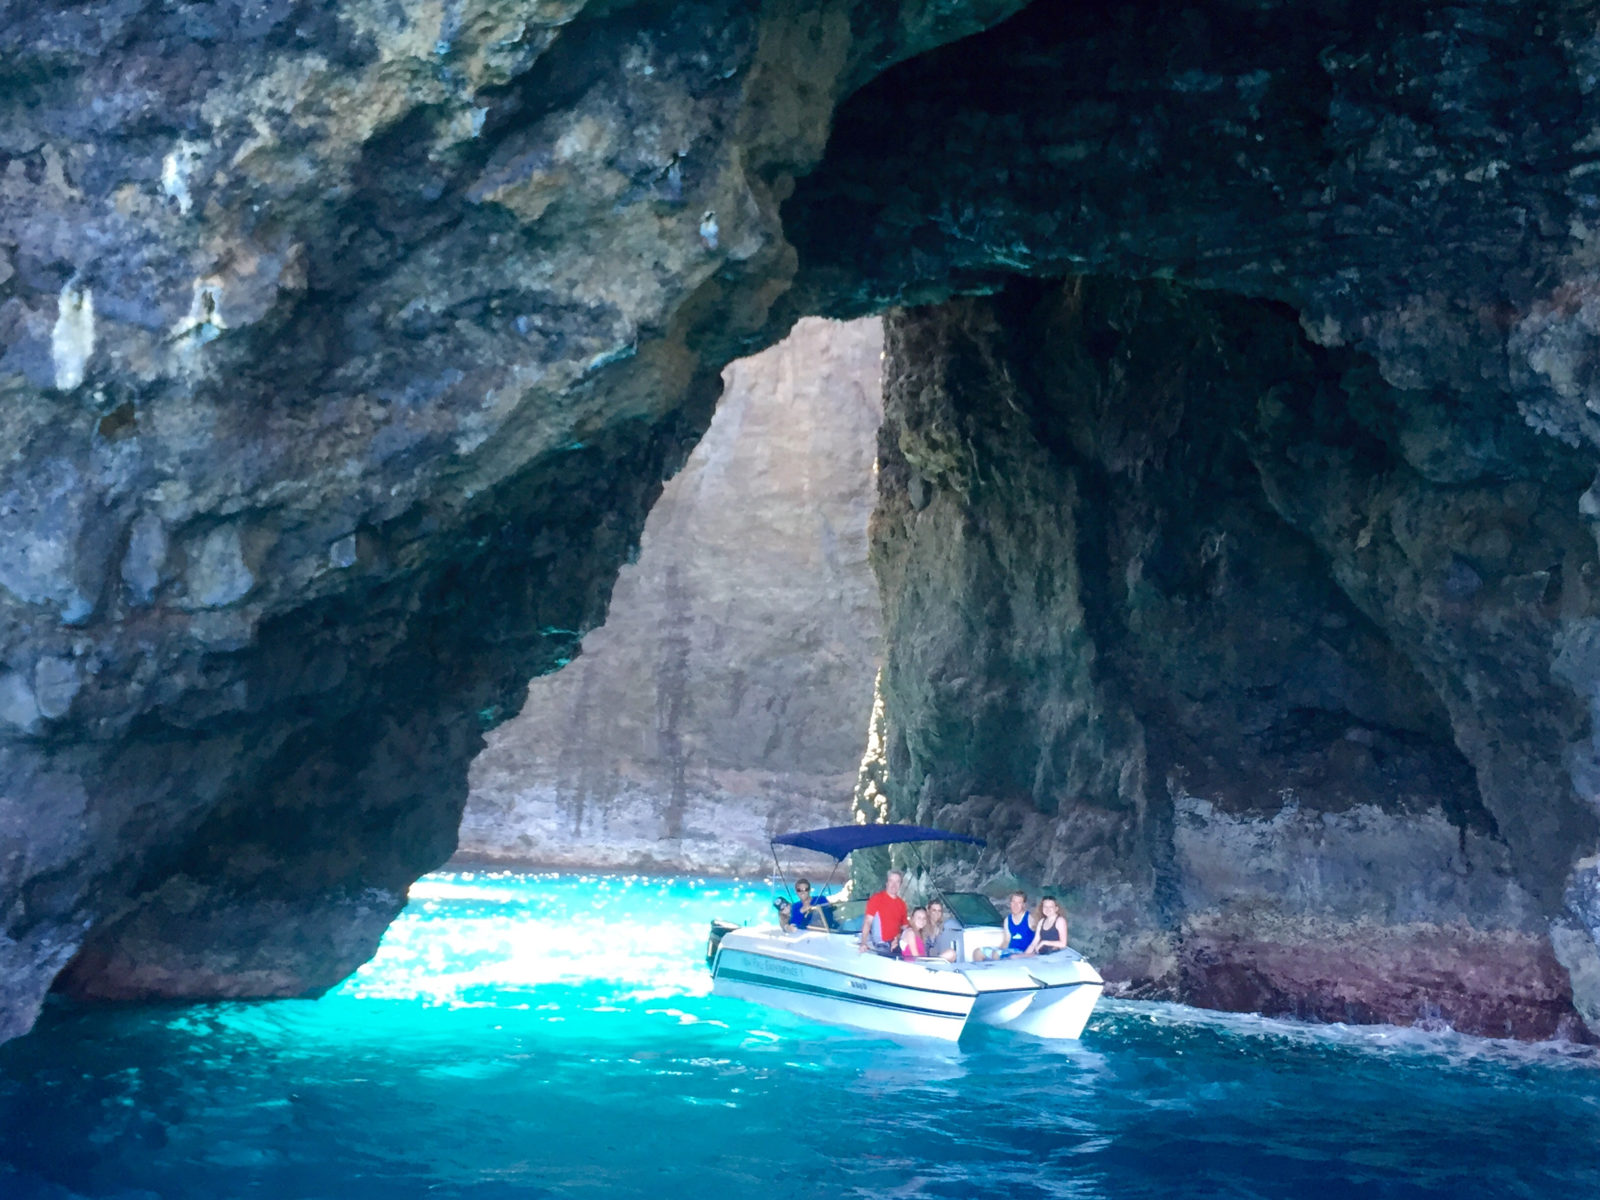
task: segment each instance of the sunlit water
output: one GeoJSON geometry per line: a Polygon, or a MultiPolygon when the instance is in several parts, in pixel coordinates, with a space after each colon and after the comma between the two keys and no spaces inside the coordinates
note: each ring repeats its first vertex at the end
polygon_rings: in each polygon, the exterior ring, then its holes
{"type": "Polygon", "coordinates": [[[442,873],[422,881],[376,960],[335,993],[319,1000],[84,1012],[52,1011],[34,1034],[0,1049],[0,1197],[326,1200],[573,1197],[743,1198],[920,1197],[1585,1197],[1600,1194],[1600,1062],[1579,1048],[1525,1047],[1409,1030],[1308,1027],[1129,1003],[1104,1003],[1079,1044],[1053,1045],[983,1029],[954,1046],[892,1043],[710,995],[702,954],[710,916],[761,919],[767,891],[715,882],[442,873]]]}

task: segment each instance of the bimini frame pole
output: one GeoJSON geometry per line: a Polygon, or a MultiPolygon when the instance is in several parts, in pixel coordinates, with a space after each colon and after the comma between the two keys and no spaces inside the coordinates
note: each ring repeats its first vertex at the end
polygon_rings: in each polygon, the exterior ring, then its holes
{"type": "Polygon", "coordinates": [[[776,842],[769,842],[769,848],[773,858],[776,878],[782,883],[784,890],[788,892],[794,890],[789,886],[786,874],[783,869],[776,848],[776,842]]]}
{"type": "Polygon", "coordinates": [[[937,897],[943,905],[947,913],[954,911],[947,896],[939,885],[935,874],[915,843],[904,843],[911,849],[911,853],[917,858],[928,887],[933,894],[927,899],[937,897]]]}
{"type": "MultiPolygon", "coordinates": [[[[775,868],[775,876],[781,882],[786,896],[794,894],[794,888],[790,883],[778,855],[776,848],[777,842],[769,841],[769,848],[772,854],[775,868]]],[[[835,858],[828,877],[821,890],[821,896],[824,901],[830,896],[834,880],[844,859],[835,858]]]]}

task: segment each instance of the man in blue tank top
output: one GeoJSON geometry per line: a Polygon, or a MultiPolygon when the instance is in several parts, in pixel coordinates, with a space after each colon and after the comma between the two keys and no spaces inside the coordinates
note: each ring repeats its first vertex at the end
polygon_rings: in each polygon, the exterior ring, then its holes
{"type": "Polygon", "coordinates": [[[1033,943],[1036,934],[1030,915],[1027,910],[1027,897],[1025,892],[1018,890],[1011,893],[1009,900],[1009,912],[1005,919],[1005,930],[1008,937],[1008,945],[1002,950],[1001,957],[1025,953],[1033,943]]]}
{"type": "Polygon", "coordinates": [[[1027,897],[1025,892],[1018,890],[1011,893],[1009,900],[1009,911],[1004,920],[1004,929],[1007,936],[1007,944],[998,949],[991,947],[979,950],[974,955],[975,961],[985,961],[1025,954],[1038,935],[1031,917],[1027,909],[1027,897]]]}

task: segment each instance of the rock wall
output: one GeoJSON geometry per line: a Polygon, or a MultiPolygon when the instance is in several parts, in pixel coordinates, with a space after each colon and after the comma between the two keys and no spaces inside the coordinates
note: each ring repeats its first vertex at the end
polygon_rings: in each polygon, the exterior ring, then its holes
{"type": "Polygon", "coordinates": [[[1365,356],[1317,347],[1284,311],[1161,285],[1082,279],[894,315],[889,322],[886,404],[872,554],[884,591],[889,656],[884,677],[889,813],[988,835],[980,882],[1057,891],[1070,909],[1075,939],[1118,988],[1212,1006],[1347,1021],[1429,1021],[1504,1037],[1582,1034],[1567,973],[1557,960],[1540,885],[1564,876],[1573,846],[1591,840],[1593,815],[1572,793],[1539,787],[1540,774],[1588,725],[1559,673],[1563,630],[1586,628],[1600,602],[1595,546],[1577,509],[1589,477],[1584,457],[1505,416],[1461,414],[1417,455],[1402,435],[1405,395],[1381,383],[1365,356]],[[1430,477],[1423,468],[1489,442],[1500,448],[1499,470],[1467,479],[1430,477]],[[1499,774],[1517,762],[1521,787],[1499,774]]]}
{"type": "Polygon", "coordinates": [[[1017,0],[791,3],[378,2],[133,3],[108,8],[57,2],[0,11],[0,733],[0,1039],[26,1029],[50,985],[88,998],[305,994],[330,986],[370,954],[413,879],[453,852],[469,766],[487,730],[520,708],[528,678],[563,665],[602,617],[617,567],[634,551],[647,509],[707,425],[725,363],[778,339],[770,308],[795,268],[777,207],[820,156],[835,102],[886,65],[1015,12],[1017,0]]]}
{"type": "MultiPolygon", "coordinates": [[[[1107,854],[1143,838],[1152,861],[1125,894],[1157,957],[1181,908],[1179,815],[1230,811],[1207,782],[1305,744],[1327,759],[1395,762],[1407,817],[1446,820],[1490,861],[1496,838],[1583,1015],[1600,1028],[1600,654],[1589,600],[1600,442],[1594,348],[1600,343],[1600,11],[1592,0],[1458,3],[1141,0],[1097,7],[1001,0],[601,0],[79,4],[48,0],[0,12],[0,927],[0,1038],[26,1028],[51,981],[80,996],[314,993],[368,954],[413,877],[448,856],[481,735],[520,708],[528,678],[563,665],[596,623],[660,487],[706,428],[724,365],[776,342],[800,315],[851,316],[1076,275],[1162,282],[1223,304],[1241,378],[1268,385],[1255,354],[1303,382],[1302,358],[1338,377],[1239,432],[1273,526],[1252,496],[1222,506],[1239,525],[1196,567],[1126,549],[1173,596],[1257,549],[1284,575],[1283,604],[1344,633],[1292,637],[1327,666],[1294,724],[1247,691],[1211,710],[1185,689],[1201,679],[1134,637],[1107,637],[1084,558],[1041,576],[1038,565],[1129,505],[1208,507],[1241,472],[1196,429],[1168,436],[1169,411],[1145,412],[1089,456],[1112,478],[1150,444],[1205,447],[1192,494],[1074,506],[1041,464],[1037,500],[1062,510],[986,569],[1020,590],[984,610],[998,626],[1052,631],[1041,642],[967,625],[991,655],[1054,664],[1007,722],[938,721],[918,735],[1016,777],[1005,748],[1050,743],[1026,795],[991,815],[1001,835],[1049,815],[1046,782],[1081,777],[1106,799],[1107,854]],[[1143,664],[1140,696],[1094,700],[1082,640],[1143,664]],[[1100,761],[1187,766],[1188,791],[1100,776],[1100,761]],[[1250,749],[1263,719],[1288,750],[1250,749]],[[1360,719],[1329,741],[1320,712],[1360,719]]],[[[1227,636],[1193,641],[1219,664],[1250,654],[1263,628],[1291,638],[1275,607],[1240,602],[1227,636]]],[[[1484,920],[1507,937],[1521,930],[1514,896],[1484,920]]],[[[1002,305],[1000,327],[1046,336],[1002,305]]],[[[1086,356],[1109,364],[1115,322],[1086,356]]]]}
{"type": "Polygon", "coordinates": [[[582,656],[560,673],[533,681],[521,714],[489,734],[487,749],[474,762],[458,852],[470,860],[540,865],[748,874],[770,870],[769,839],[777,832],[847,821],[882,642],[876,585],[867,562],[867,520],[875,499],[874,464],[881,413],[881,320],[804,320],[778,345],[728,367],[717,413],[683,470],[665,487],[644,528],[638,561],[619,572],[606,625],[585,637],[582,656]]]}

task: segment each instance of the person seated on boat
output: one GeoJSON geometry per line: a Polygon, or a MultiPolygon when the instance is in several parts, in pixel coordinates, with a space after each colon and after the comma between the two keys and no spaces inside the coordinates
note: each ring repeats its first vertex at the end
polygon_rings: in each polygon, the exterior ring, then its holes
{"type": "Polygon", "coordinates": [[[1004,926],[1009,944],[1001,951],[1000,958],[1026,954],[1034,943],[1037,935],[1032,916],[1028,909],[1026,893],[1019,890],[1011,893],[1009,900],[1009,912],[1006,916],[1004,926]]]}
{"type": "Polygon", "coordinates": [[[988,948],[980,953],[983,960],[990,960],[1026,954],[1037,938],[1032,916],[1028,911],[1026,893],[1019,890],[1011,893],[1009,900],[1009,911],[1004,922],[1004,929],[1007,936],[1007,944],[1000,949],[988,948]]]}
{"type": "Polygon", "coordinates": [[[908,916],[907,907],[901,896],[904,875],[898,870],[890,870],[886,875],[884,889],[871,895],[866,906],[858,947],[861,952],[872,951],[882,954],[893,954],[908,916]]]}
{"type": "Polygon", "coordinates": [[[1025,953],[1029,955],[1046,955],[1066,949],[1068,941],[1068,923],[1055,897],[1047,896],[1041,900],[1039,913],[1036,922],[1037,937],[1025,953]]]}
{"type": "Polygon", "coordinates": [[[779,910],[780,926],[785,929],[832,928],[831,897],[825,896],[812,900],[812,886],[809,880],[802,878],[795,883],[796,900],[790,901],[781,899],[775,902],[779,910]]]}
{"type": "Polygon", "coordinates": [[[929,914],[926,908],[920,906],[910,912],[907,923],[900,933],[898,944],[899,955],[902,959],[913,960],[927,957],[926,933],[928,928],[929,914]]]}
{"type": "Polygon", "coordinates": [[[947,923],[943,902],[937,898],[928,902],[928,929],[926,934],[927,956],[939,958],[952,962],[958,961],[958,926],[947,923]]]}

